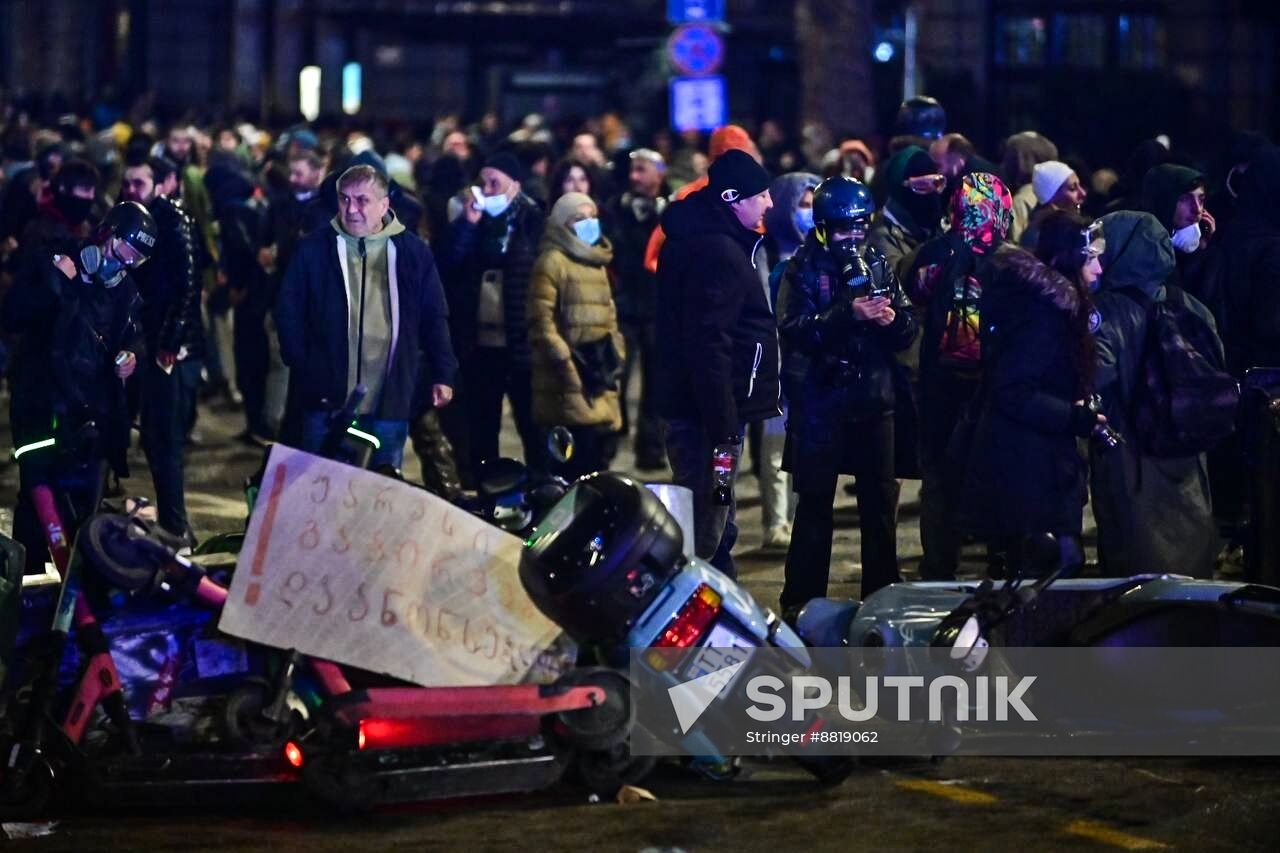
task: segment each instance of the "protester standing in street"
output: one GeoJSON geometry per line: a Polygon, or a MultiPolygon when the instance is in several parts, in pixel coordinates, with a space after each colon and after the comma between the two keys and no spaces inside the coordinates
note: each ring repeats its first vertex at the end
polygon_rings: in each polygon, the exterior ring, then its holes
{"type": "MultiPolygon", "coordinates": [[[[156,246],[156,223],[143,206],[127,201],[114,207],[86,241],[69,254],[49,251],[42,264],[31,264],[15,283],[3,306],[4,331],[20,336],[13,369],[10,420],[20,473],[18,502],[14,512],[14,537],[26,547],[26,574],[42,574],[49,550],[31,498],[32,489],[40,484],[57,485],[65,467],[58,451],[87,454],[73,461],[90,469],[93,477],[103,476],[96,463],[104,463],[119,477],[127,476],[130,421],[126,404],[124,383],[135,371],[145,349],[139,316],[140,300],[129,272],[145,262],[156,246]]],[[[91,481],[83,484],[73,500],[78,516],[85,517],[98,509],[88,502],[101,483],[91,481]]]]}
{"type": "Polygon", "coordinates": [[[919,572],[924,580],[954,580],[962,542],[957,521],[962,473],[949,453],[952,435],[978,391],[982,374],[979,306],[993,256],[1004,243],[1012,222],[1012,197],[1002,181],[994,175],[979,173],[965,176],[950,198],[950,230],[921,247],[905,287],[911,300],[921,314],[922,330],[919,351],[920,456],[922,479],[920,494],[920,531],[923,554],[919,572]]]}
{"type": "Polygon", "coordinates": [[[750,154],[735,149],[726,151],[712,164],[708,186],[669,206],[661,221],[666,237],[658,262],[658,410],[666,422],[666,447],[676,484],[690,488],[694,497],[696,553],[733,578],[736,574],[731,551],[737,536],[732,489],[746,424],[778,415],[778,331],[757,266],[757,251],[763,238],[757,231],[771,205],[768,174],[750,154]]]}
{"type": "Polygon", "coordinates": [[[303,447],[313,452],[321,447],[332,412],[340,408],[356,385],[364,384],[368,392],[358,412],[360,428],[376,436],[381,444],[369,464],[401,467],[416,390],[425,369],[433,407],[449,404],[457,365],[448,334],[448,310],[431,251],[423,241],[402,226],[391,210],[387,177],[366,164],[350,168],[336,180],[340,206],[329,231],[317,230],[301,240],[284,280],[276,312],[283,358],[294,376],[303,413],[303,447]]]}
{"type": "MultiPolygon", "coordinates": [[[[1091,456],[1093,511],[1098,527],[1098,558],[1104,576],[1126,576],[1143,572],[1171,572],[1209,578],[1221,545],[1213,515],[1206,456],[1202,453],[1161,458],[1145,451],[1130,414],[1141,385],[1146,381],[1143,358],[1157,357],[1149,330],[1153,315],[1147,306],[1167,302],[1195,315],[1209,328],[1213,327],[1212,315],[1198,300],[1173,284],[1176,252],[1167,229],[1150,214],[1119,210],[1103,217],[1092,252],[1100,250],[1102,272],[1096,297],[1097,388],[1108,423],[1127,438],[1123,445],[1109,449],[1093,446],[1091,456]]],[[[1222,352],[1215,333],[1216,357],[1221,364],[1222,352]]],[[[1194,394],[1196,389],[1175,389],[1175,393],[1194,394]]]]}
{"type": "Polygon", "coordinates": [[[200,316],[200,287],[195,260],[197,248],[194,223],[177,196],[180,188],[176,165],[160,157],[125,168],[122,192],[126,199],[145,205],[156,222],[157,244],[149,263],[133,272],[142,300],[142,324],[149,355],[141,369],[142,384],[140,422],[142,443],[152,474],[161,528],[190,547],[196,543],[185,509],[184,456],[187,432],[193,422],[201,375],[204,338],[200,316]]]}
{"type": "Polygon", "coordinates": [[[825,180],[814,192],[814,229],[789,264],[781,285],[778,302],[784,361],[782,375],[789,407],[785,468],[792,473],[799,498],[780,602],[784,613],[793,614],[810,599],[825,595],[830,568],[835,488],[840,474],[854,474],[862,539],[862,598],[899,579],[895,526],[897,487],[894,477],[894,354],[912,344],[917,326],[901,287],[883,257],[865,245],[874,204],[869,189],[853,179],[837,176],[825,180]]]}
{"type": "Polygon", "coordinates": [[[544,456],[538,430],[533,420],[530,357],[527,320],[527,298],[530,275],[544,226],[544,213],[520,187],[528,172],[513,153],[502,151],[490,157],[480,172],[480,183],[453,224],[441,256],[454,340],[462,366],[461,412],[446,412],[445,427],[459,455],[460,471],[465,485],[473,486],[481,462],[498,457],[504,398],[509,399],[522,441],[526,465],[540,469],[544,456]]]}
{"type": "Polygon", "coordinates": [[[1025,536],[1047,532],[1079,543],[1086,497],[1086,465],[1076,440],[1090,437],[1104,419],[1084,404],[1094,388],[1094,340],[1089,330],[1091,306],[1087,290],[1022,249],[1007,244],[994,250],[990,280],[984,284],[980,305],[983,377],[974,419],[957,432],[957,451],[964,445],[967,464],[960,505],[962,529],[988,541],[992,574],[1019,574],[1028,568],[1021,549],[1025,536]]]}
{"type": "MultiPolygon", "coordinates": [[[[821,181],[816,174],[796,172],[782,175],[773,181],[769,191],[776,205],[765,215],[766,243],[772,263],[769,279],[769,297],[776,314],[780,284],[789,262],[803,244],[814,225],[813,210],[814,191],[821,181]]],[[[791,475],[783,470],[786,436],[787,403],[784,396],[781,401],[782,414],[763,423],[759,449],[760,463],[759,479],[762,505],[763,548],[787,550],[791,541],[791,524],[795,509],[795,500],[791,475]]]]}
{"type": "Polygon", "coordinates": [[[627,351],[621,390],[622,420],[620,432],[624,437],[634,423],[635,466],[642,471],[665,469],[665,458],[660,420],[654,406],[655,367],[657,361],[655,329],[657,298],[657,277],[644,266],[644,256],[649,240],[666,207],[666,162],[659,153],[649,149],[638,149],[629,155],[629,189],[609,203],[610,230],[614,241],[614,270],[616,274],[618,311],[627,351]],[[634,418],[629,410],[628,393],[632,375],[638,373],[640,383],[639,412],[634,418]]]}
{"type": "Polygon", "coordinates": [[[581,193],[564,193],[552,208],[531,278],[529,301],[529,339],[532,352],[533,415],[540,427],[567,426],[574,436],[574,452],[563,473],[574,477],[606,469],[606,439],[622,423],[617,382],[625,349],[606,269],[613,257],[609,241],[601,235],[597,207],[590,197],[581,193]]]}

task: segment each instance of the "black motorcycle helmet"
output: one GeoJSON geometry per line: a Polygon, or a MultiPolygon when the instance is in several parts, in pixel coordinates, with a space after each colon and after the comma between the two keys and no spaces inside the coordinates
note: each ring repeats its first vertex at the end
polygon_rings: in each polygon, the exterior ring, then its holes
{"type": "Polygon", "coordinates": [[[946,132],[946,114],[944,108],[937,99],[927,96],[914,96],[901,103],[895,121],[895,136],[917,136],[932,140],[940,138],[946,132]]]}
{"type": "Polygon", "coordinates": [[[825,179],[814,191],[813,210],[816,237],[821,245],[829,249],[836,248],[830,236],[835,231],[852,229],[861,231],[862,237],[854,242],[857,248],[864,241],[871,215],[875,212],[875,202],[867,186],[852,178],[838,175],[825,179]]]}
{"type": "Polygon", "coordinates": [[[519,568],[521,583],[541,612],[580,642],[620,643],[683,561],[683,538],[680,527],[656,495],[640,483],[619,474],[603,472],[580,479],[550,511],[526,541],[519,568]]]}
{"type": "Polygon", "coordinates": [[[158,233],[154,219],[148,210],[141,204],[131,201],[117,203],[106,215],[96,230],[94,240],[100,245],[110,238],[115,238],[127,244],[139,256],[137,260],[126,262],[126,266],[135,267],[140,265],[148,259],[154,250],[158,233]]]}

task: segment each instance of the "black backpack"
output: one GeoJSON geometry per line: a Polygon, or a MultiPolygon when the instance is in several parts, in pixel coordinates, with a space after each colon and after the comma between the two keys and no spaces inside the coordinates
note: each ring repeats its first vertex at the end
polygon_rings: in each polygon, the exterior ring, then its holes
{"type": "Polygon", "coordinates": [[[1146,315],[1146,333],[1139,362],[1139,374],[1130,405],[1130,419],[1141,450],[1149,456],[1168,458],[1190,456],[1208,451],[1234,432],[1240,396],[1239,384],[1225,369],[1222,345],[1213,327],[1188,307],[1182,290],[1170,285],[1166,300],[1158,303],[1139,291],[1127,289],[1120,291],[1143,307],[1146,315]]]}

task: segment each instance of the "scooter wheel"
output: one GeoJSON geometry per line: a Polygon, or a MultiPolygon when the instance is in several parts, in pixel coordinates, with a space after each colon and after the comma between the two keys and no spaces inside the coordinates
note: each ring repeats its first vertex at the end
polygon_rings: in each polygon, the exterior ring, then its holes
{"type": "Polygon", "coordinates": [[[35,758],[19,782],[8,778],[0,779],[0,821],[22,821],[42,816],[48,807],[54,787],[54,772],[48,763],[42,758],[35,758]]]}
{"type": "Polygon", "coordinates": [[[604,701],[596,706],[558,713],[556,719],[560,733],[569,744],[584,750],[605,751],[625,742],[630,732],[634,714],[631,698],[631,684],[625,675],[615,670],[603,667],[570,670],[556,684],[567,687],[592,686],[603,688],[605,695],[604,701]]]}
{"type": "Polygon", "coordinates": [[[580,752],[575,759],[575,768],[580,779],[589,790],[603,797],[613,797],[622,785],[639,783],[652,772],[658,761],[658,756],[632,756],[628,743],[623,742],[608,750],[580,752]]]}
{"type": "Polygon", "coordinates": [[[247,681],[233,690],[227,696],[223,717],[225,735],[232,745],[245,750],[260,750],[269,751],[277,748],[288,738],[290,726],[279,724],[267,718],[263,712],[270,700],[271,686],[264,680],[255,678],[247,681]]]}
{"type": "Polygon", "coordinates": [[[850,756],[832,756],[794,756],[795,762],[812,775],[822,786],[836,786],[844,782],[857,766],[859,760],[850,756]]]}

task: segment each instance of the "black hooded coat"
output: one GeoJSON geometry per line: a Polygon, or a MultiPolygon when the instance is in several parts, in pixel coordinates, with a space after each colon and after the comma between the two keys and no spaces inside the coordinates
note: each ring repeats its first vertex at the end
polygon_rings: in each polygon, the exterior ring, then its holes
{"type": "Polygon", "coordinates": [[[1174,251],[1166,228],[1150,214],[1122,210],[1101,218],[1107,248],[1101,259],[1104,272],[1095,298],[1098,372],[1095,381],[1109,425],[1127,437],[1123,445],[1105,452],[1094,446],[1091,451],[1093,510],[1098,527],[1099,560],[1104,575],[1121,576],[1151,572],[1172,572],[1208,578],[1220,546],[1211,507],[1207,465],[1203,454],[1178,458],[1157,458],[1142,454],[1129,415],[1137,383],[1142,381],[1141,362],[1148,335],[1148,311],[1131,293],[1135,291],[1151,301],[1178,300],[1212,326],[1212,316],[1200,302],[1179,288],[1165,286],[1174,273],[1174,251]]]}

